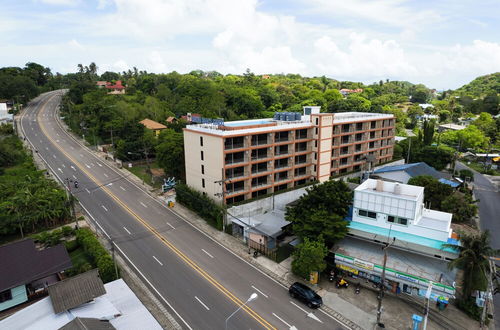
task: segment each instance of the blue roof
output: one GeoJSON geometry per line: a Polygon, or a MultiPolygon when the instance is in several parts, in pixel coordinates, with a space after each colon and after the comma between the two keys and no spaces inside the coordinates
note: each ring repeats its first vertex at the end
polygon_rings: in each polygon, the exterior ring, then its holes
{"type": "Polygon", "coordinates": [[[450,185],[451,187],[455,188],[459,186],[460,184],[456,182],[452,181],[442,178],[438,180],[440,182],[444,184],[450,185]]]}
{"type": "Polygon", "coordinates": [[[375,170],[374,174],[386,173],[387,172],[403,171],[412,177],[424,175],[428,175],[438,179],[442,178],[441,173],[436,170],[432,167],[428,165],[424,162],[420,162],[418,163],[404,164],[402,165],[388,166],[375,170]]]}

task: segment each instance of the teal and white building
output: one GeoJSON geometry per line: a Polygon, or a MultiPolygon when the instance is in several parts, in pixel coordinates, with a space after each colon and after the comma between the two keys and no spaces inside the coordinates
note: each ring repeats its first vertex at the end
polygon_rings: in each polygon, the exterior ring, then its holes
{"type": "Polygon", "coordinates": [[[424,188],[416,186],[378,180],[368,179],[355,189],[352,213],[349,218],[349,235],[335,249],[335,260],[337,268],[376,282],[380,282],[383,265],[383,247],[390,244],[387,250],[388,257],[386,267],[386,288],[396,293],[403,293],[423,296],[431,281],[433,284],[433,297],[453,298],[455,293],[454,283],[456,273],[448,269],[448,263],[458,256],[454,249],[444,246],[444,244],[458,245],[457,236],[451,228],[452,214],[424,208],[424,188]]]}

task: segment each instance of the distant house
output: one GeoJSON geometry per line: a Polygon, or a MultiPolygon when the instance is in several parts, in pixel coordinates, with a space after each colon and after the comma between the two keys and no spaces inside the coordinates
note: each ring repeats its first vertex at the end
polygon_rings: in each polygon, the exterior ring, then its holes
{"type": "Polygon", "coordinates": [[[65,330],[86,329],[97,329],[101,330],[116,329],[162,329],[159,324],[121,278],[103,285],[96,268],[87,272],[65,280],[49,287],[49,296],[27,307],[0,321],[0,329],[61,329],[65,330]]]}
{"type": "Polygon", "coordinates": [[[355,89],[341,89],[340,92],[344,97],[350,94],[355,93],[362,93],[363,91],[363,89],[359,88],[355,89]]]}
{"type": "Polygon", "coordinates": [[[0,125],[13,122],[13,114],[8,113],[8,108],[7,103],[0,103],[0,125]]]}
{"type": "Polygon", "coordinates": [[[426,175],[431,176],[438,180],[443,178],[443,175],[432,167],[428,165],[424,162],[415,163],[391,166],[386,166],[378,169],[373,172],[373,175],[379,178],[386,179],[390,181],[394,181],[406,184],[410,179],[417,176],[426,175]]]}
{"type": "Polygon", "coordinates": [[[156,137],[159,136],[159,135],[162,130],[167,128],[167,126],[152,120],[146,118],[138,123],[144,125],[147,129],[152,130],[155,134],[156,137]]]}
{"type": "Polygon", "coordinates": [[[125,86],[123,86],[121,80],[117,80],[114,84],[112,82],[102,81],[97,81],[96,84],[99,88],[105,88],[108,90],[108,94],[125,94],[125,86]]]}
{"type": "Polygon", "coordinates": [[[170,124],[178,121],[177,118],[170,116],[169,116],[166,121],[166,122],[170,124]]]}
{"type": "Polygon", "coordinates": [[[189,122],[193,122],[193,118],[201,118],[201,114],[193,113],[187,113],[187,115],[185,115],[181,116],[181,120],[182,119],[189,122]]]}
{"type": "Polygon", "coordinates": [[[438,126],[438,132],[440,133],[444,131],[450,130],[459,131],[457,130],[462,130],[466,128],[466,126],[459,125],[450,123],[451,124],[443,124],[438,126]]]}
{"type": "Polygon", "coordinates": [[[58,282],[61,278],[60,273],[72,267],[72,262],[64,246],[60,245],[42,250],[36,249],[33,239],[27,239],[5,245],[0,247],[0,311],[13,307],[27,301],[31,298],[43,293],[47,290],[48,285],[58,282]]]}
{"type": "Polygon", "coordinates": [[[264,79],[269,79],[272,77],[269,75],[262,75],[261,78],[264,79]]]}

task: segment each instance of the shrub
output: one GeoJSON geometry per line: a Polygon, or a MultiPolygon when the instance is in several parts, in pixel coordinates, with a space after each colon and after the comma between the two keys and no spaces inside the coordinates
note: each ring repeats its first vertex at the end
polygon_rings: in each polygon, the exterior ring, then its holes
{"type": "Polygon", "coordinates": [[[69,253],[75,251],[79,246],[78,241],[76,240],[70,240],[72,241],[67,241],[63,244],[65,244],[65,247],[68,252],[69,253]]]}
{"type": "Polygon", "coordinates": [[[467,180],[468,177],[470,181],[473,182],[474,178],[473,172],[472,171],[467,169],[464,169],[459,171],[459,177],[464,180],[467,180]]]}
{"type": "Polygon", "coordinates": [[[192,189],[184,184],[177,184],[176,187],[176,200],[183,205],[196,213],[204,219],[211,225],[219,230],[222,230],[223,208],[215,203],[214,201],[199,192],[192,189]]]}
{"type": "Polygon", "coordinates": [[[463,311],[469,316],[474,319],[478,321],[480,320],[482,312],[482,308],[478,307],[475,302],[475,301],[471,296],[470,298],[457,300],[457,307],[463,311]]]}
{"type": "Polygon", "coordinates": [[[69,226],[64,226],[60,229],[62,230],[62,234],[64,237],[68,237],[73,235],[74,233],[74,229],[69,226]]]}

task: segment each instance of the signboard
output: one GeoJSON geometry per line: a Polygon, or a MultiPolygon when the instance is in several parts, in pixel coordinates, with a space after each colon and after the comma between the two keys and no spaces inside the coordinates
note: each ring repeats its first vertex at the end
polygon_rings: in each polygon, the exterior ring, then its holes
{"type": "Polygon", "coordinates": [[[316,271],[312,271],[310,274],[310,283],[313,284],[317,284],[318,282],[319,273],[316,271]]]}
{"type": "Polygon", "coordinates": [[[374,268],[374,264],[366,261],[355,258],[353,262],[353,266],[354,264],[355,266],[369,270],[373,270],[374,268]]]}
{"type": "Polygon", "coordinates": [[[394,273],[394,275],[398,278],[402,279],[409,282],[418,283],[418,280],[414,278],[397,273],[394,273]]]}
{"type": "Polygon", "coordinates": [[[348,266],[342,264],[338,264],[337,266],[338,268],[352,273],[356,275],[360,274],[358,270],[348,266]]]}

